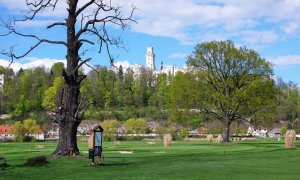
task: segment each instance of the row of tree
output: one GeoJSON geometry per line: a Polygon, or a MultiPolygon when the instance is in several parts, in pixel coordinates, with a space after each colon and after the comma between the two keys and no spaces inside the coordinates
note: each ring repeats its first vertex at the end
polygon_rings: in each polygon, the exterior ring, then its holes
{"type": "MultiPolygon", "coordinates": [[[[299,127],[300,102],[297,85],[292,82],[286,83],[279,79],[275,82],[272,78],[272,67],[254,51],[243,48],[235,48],[233,41],[225,42],[212,42],[199,44],[195,49],[194,54],[187,59],[191,70],[185,73],[180,72],[173,77],[162,74],[155,76],[149,71],[145,70],[136,78],[130,69],[124,70],[120,66],[117,73],[105,67],[98,66],[92,71],[87,74],[87,78],[83,81],[80,90],[79,105],[81,109],[85,109],[84,119],[116,119],[123,121],[132,118],[146,117],[156,120],[171,120],[177,122],[186,127],[199,127],[202,122],[212,119],[217,119],[224,123],[223,132],[228,131],[227,127],[235,120],[251,121],[254,125],[262,125],[267,126],[280,121],[287,121],[295,127],[299,127]]],[[[50,122],[44,110],[57,112],[61,106],[61,102],[64,85],[63,77],[61,73],[64,68],[63,63],[56,63],[50,70],[40,67],[32,69],[21,70],[15,74],[10,70],[0,69],[5,74],[4,95],[1,102],[0,113],[7,113],[12,114],[14,119],[35,118],[41,124],[50,122]]]]}

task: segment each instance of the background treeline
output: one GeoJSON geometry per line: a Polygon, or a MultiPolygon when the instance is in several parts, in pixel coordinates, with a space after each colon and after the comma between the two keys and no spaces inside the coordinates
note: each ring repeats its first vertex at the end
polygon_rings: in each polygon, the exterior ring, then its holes
{"type": "MultiPolygon", "coordinates": [[[[174,77],[163,74],[156,76],[145,70],[136,78],[131,70],[119,67],[118,72],[111,71],[105,67],[97,66],[95,71],[90,71],[82,84],[80,101],[86,106],[86,111],[84,115],[84,119],[95,119],[99,120],[114,119],[121,121],[125,121],[131,118],[145,118],[158,121],[171,121],[176,122],[186,127],[198,127],[203,122],[209,120],[209,117],[201,116],[197,112],[197,105],[202,101],[199,99],[196,80],[198,78],[192,73],[179,73],[174,77]]],[[[59,89],[63,87],[63,81],[61,72],[64,67],[63,63],[55,63],[50,70],[40,67],[32,69],[21,69],[15,73],[10,69],[6,69],[0,66],[0,74],[5,74],[4,93],[0,93],[0,114],[11,114],[11,118],[0,122],[3,123],[30,118],[34,119],[45,128],[51,121],[47,115],[46,111],[55,110],[55,104],[59,95],[59,89]]],[[[273,113],[266,110],[266,114],[260,114],[261,118],[257,118],[252,123],[255,125],[260,125],[269,126],[276,122],[283,121],[287,121],[296,128],[299,128],[300,124],[299,118],[300,114],[300,100],[298,92],[297,84],[290,82],[286,83],[281,79],[277,79],[274,84],[276,101],[276,107],[273,113]]]]}

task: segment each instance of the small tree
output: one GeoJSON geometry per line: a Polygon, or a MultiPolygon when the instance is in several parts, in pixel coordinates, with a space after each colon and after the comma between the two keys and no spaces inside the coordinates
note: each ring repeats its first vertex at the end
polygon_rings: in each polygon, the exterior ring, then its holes
{"type": "Polygon", "coordinates": [[[25,137],[30,137],[28,136],[38,132],[40,128],[40,127],[36,122],[35,120],[31,119],[25,119],[23,123],[20,121],[18,121],[13,124],[11,129],[12,133],[16,135],[16,141],[24,141],[25,139],[25,137]]]}
{"type": "Polygon", "coordinates": [[[25,132],[25,134],[29,135],[32,134],[38,133],[38,132],[40,129],[40,127],[35,120],[31,119],[26,119],[25,121],[24,119],[23,125],[25,132]]]}
{"type": "Polygon", "coordinates": [[[43,108],[45,108],[47,110],[55,110],[56,106],[56,102],[58,95],[59,90],[63,88],[63,81],[61,77],[56,77],[53,83],[53,86],[49,88],[44,92],[44,96],[42,104],[43,108]]]}
{"type": "Polygon", "coordinates": [[[180,134],[181,138],[185,138],[189,136],[189,129],[187,128],[182,128],[180,132],[180,134]]]}
{"type": "Polygon", "coordinates": [[[16,141],[20,141],[20,142],[24,140],[25,133],[25,129],[24,126],[21,121],[18,121],[14,123],[11,127],[11,132],[16,135],[15,139],[16,141]]]}
{"type": "Polygon", "coordinates": [[[132,119],[128,119],[125,123],[125,126],[127,134],[139,134],[146,133],[147,129],[147,125],[145,119],[141,118],[130,118],[132,119]]]}
{"type": "Polygon", "coordinates": [[[109,140],[107,141],[115,140],[117,138],[118,130],[118,129],[120,126],[121,125],[119,121],[115,120],[106,120],[100,123],[100,124],[105,131],[105,133],[103,135],[104,140],[109,140]]]}

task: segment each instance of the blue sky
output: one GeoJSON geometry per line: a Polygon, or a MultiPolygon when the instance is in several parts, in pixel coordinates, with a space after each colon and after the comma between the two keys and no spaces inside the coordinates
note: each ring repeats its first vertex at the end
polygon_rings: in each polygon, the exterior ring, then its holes
{"type": "MultiPolygon", "coordinates": [[[[115,36],[122,36],[126,50],[114,48],[111,49],[112,53],[116,58],[116,64],[144,64],[145,60],[146,46],[153,46],[156,56],[156,63],[159,68],[161,60],[166,64],[174,64],[181,68],[185,65],[185,57],[193,52],[195,45],[204,41],[217,40],[225,40],[229,39],[235,41],[238,46],[246,46],[254,49],[259,52],[261,56],[274,64],[274,72],[277,77],[281,77],[285,82],[292,81],[300,84],[300,77],[299,73],[300,65],[300,16],[298,15],[300,11],[300,0],[174,0],[170,1],[164,0],[124,0],[120,1],[112,0],[112,2],[122,6],[124,14],[128,13],[132,3],[138,8],[134,16],[139,24],[132,23],[131,28],[124,31],[118,29],[114,26],[109,27],[110,33],[115,36]]],[[[66,5],[64,1],[60,0],[55,11],[46,11],[42,14],[39,14],[36,21],[18,24],[18,28],[24,32],[31,33],[35,33],[41,36],[57,40],[65,40],[64,28],[58,28],[50,31],[46,31],[46,26],[54,22],[64,19],[66,5]]],[[[26,68],[42,65],[49,67],[55,62],[64,61],[65,49],[61,46],[54,46],[42,45],[27,57],[15,62],[12,66],[15,70],[21,67],[26,68]]],[[[17,15],[20,11],[27,9],[24,5],[25,0],[0,0],[0,16],[4,18],[17,15]]],[[[11,37],[1,37],[0,50],[7,49],[12,45],[16,45],[16,52],[24,52],[24,50],[32,45],[32,41],[27,39],[9,36],[11,37]]],[[[97,46],[88,47],[89,51],[85,58],[92,57],[91,64],[109,65],[108,57],[105,53],[97,54],[97,46]]],[[[0,64],[4,66],[8,64],[8,60],[5,56],[0,56],[0,64]]],[[[80,0],[80,5],[88,0],[80,0]]],[[[1,29],[0,33],[4,33],[1,29]]]]}

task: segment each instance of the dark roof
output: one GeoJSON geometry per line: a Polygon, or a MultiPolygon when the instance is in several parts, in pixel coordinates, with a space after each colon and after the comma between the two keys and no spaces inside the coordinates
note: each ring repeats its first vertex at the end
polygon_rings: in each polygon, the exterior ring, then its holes
{"type": "Polygon", "coordinates": [[[105,130],[99,125],[95,125],[97,126],[93,127],[94,132],[95,131],[99,129],[101,133],[102,132],[105,130]]]}

